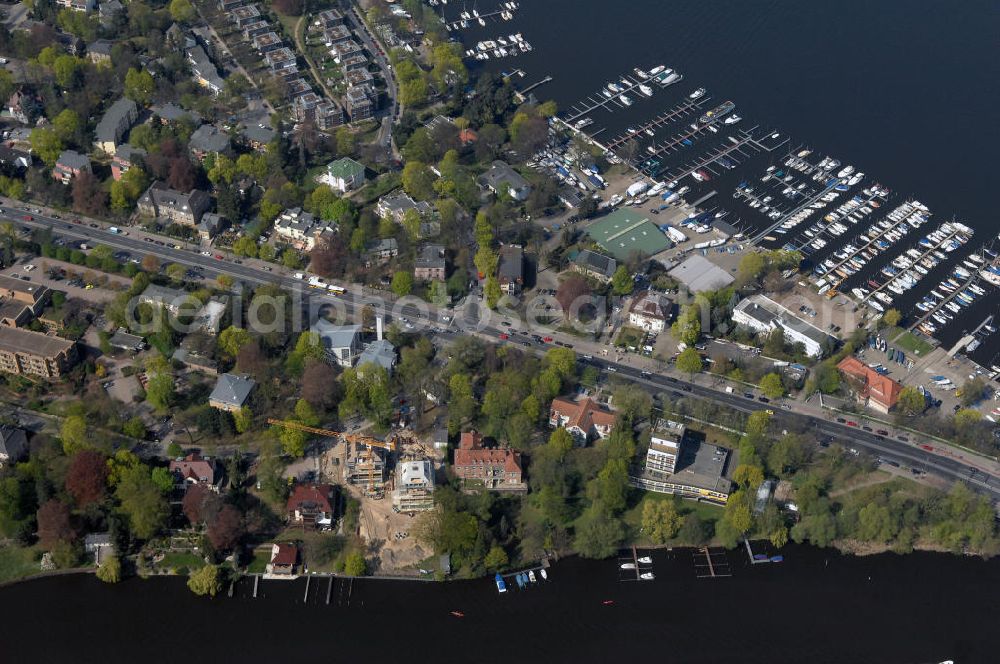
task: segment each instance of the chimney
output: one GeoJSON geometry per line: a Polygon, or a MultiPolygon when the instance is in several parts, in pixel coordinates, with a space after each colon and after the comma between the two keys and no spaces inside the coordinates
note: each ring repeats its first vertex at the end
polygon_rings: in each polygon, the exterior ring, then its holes
{"type": "Polygon", "coordinates": [[[376,315],[376,326],[377,340],[383,340],[383,317],[380,315],[376,315]]]}

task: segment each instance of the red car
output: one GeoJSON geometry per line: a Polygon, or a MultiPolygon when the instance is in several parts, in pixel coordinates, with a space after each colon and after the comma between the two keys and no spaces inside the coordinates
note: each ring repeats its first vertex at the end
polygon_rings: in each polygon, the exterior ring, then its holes
{"type": "Polygon", "coordinates": [[[543,337],[543,342],[547,343],[551,343],[553,340],[553,338],[549,336],[545,336],[547,337],[543,337]]]}
{"type": "Polygon", "coordinates": [[[858,423],[853,421],[849,421],[848,420],[847,425],[853,427],[858,427],[858,423]]]}
{"type": "Polygon", "coordinates": [[[34,218],[30,215],[25,215],[21,218],[26,221],[32,221],[33,219],[34,218]]]}
{"type": "Polygon", "coordinates": [[[214,258],[218,260],[223,260],[223,255],[219,254],[215,254],[214,258]]]}
{"type": "Polygon", "coordinates": [[[505,340],[509,339],[509,335],[505,333],[501,333],[499,336],[499,339],[504,340],[505,340]]]}

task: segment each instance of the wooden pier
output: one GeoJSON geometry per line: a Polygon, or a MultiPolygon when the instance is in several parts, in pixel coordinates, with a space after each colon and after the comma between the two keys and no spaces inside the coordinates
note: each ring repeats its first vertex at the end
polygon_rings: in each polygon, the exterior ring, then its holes
{"type": "Polygon", "coordinates": [[[659,129],[673,123],[679,119],[689,116],[699,110],[701,105],[708,101],[710,97],[703,97],[697,100],[688,100],[678,105],[650,121],[638,126],[635,132],[622,134],[607,143],[608,149],[613,149],[644,133],[649,129],[659,129]]]}
{"type": "Polygon", "coordinates": [[[307,579],[305,590],[303,598],[303,603],[306,603],[308,600],[310,584],[312,576],[311,575],[306,577],[307,579]]]}
{"type": "Polygon", "coordinates": [[[652,79],[638,80],[634,76],[626,74],[613,82],[619,84],[622,89],[612,93],[610,97],[604,94],[605,87],[568,109],[569,115],[563,120],[571,125],[577,120],[584,117],[601,108],[611,112],[616,108],[621,109],[628,107],[619,100],[620,95],[625,95],[638,89],[641,84],[651,87],[656,84],[652,79]],[[628,85],[620,85],[626,81],[628,85]]]}
{"type": "Polygon", "coordinates": [[[544,84],[553,80],[553,76],[549,75],[544,78],[520,90],[519,93],[522,97],[527,95],[527,93],[536,88],[544,84]]]}
{"type": "Polygon", "coordinates": [[[665,181],[675,181],[702,169],[706,169],[714,176],[719,176],[719,171],[710,166],[725,157],[738,163],[743,159],[748,159],[766,149],[757,142],[754,133],[759,127],[756,126],[748,130],[738,132],[737,136],[728,136],[728,141],[721,146],[710,151],[700,159],[685,165],[662,176],[665,181]],[[733,153],[738,153],[738,159],[733,153]],[[747,153],[752,150],[752,154],[747,153]]]}
{"type": "Polygon", "coordinates": [[[697,578],[720,578],[732,576],[726,555],[725,551],[712,551],[709,547],[704,547],[695,551],[695,562],[694,564],[697,578]]]}
{"type": "Polygon", "coordinates": [[[261,578],[260,575],[255,575],[254,579],[253,598],[257,598],[258,594],[258,590],[260,578],[261,578]]]}
{"type": "Polygon", "coordinates": [[[331,604],[330,603],[334,581],[335,577],[331,575],[328,580],[328,586],[326,594],[325,603],[327,605],[331,604]]]}

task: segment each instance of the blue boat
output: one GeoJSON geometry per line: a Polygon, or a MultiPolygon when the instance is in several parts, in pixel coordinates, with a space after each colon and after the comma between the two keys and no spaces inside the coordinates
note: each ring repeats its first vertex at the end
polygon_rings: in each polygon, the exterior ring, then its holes
{"type": "Polygon", "coordinates": [[[523,589],[525,584],[524,585],[524,581],[522,578],[521,574],[517,574],[515,577],[516,582],[519,589],[523,589]]]}
{"type": "Polygon", "coordinates": [[[690,139],[684,138],[681,143],[686,146],[690,146],[694,144],[693,143],[690,139]]]}
{"type": "Polygon", "coordinates": [[[783,562],[783,559],[784,560],[782,555],[775,555],[770,558],[770,562],[776,563],[783,562]]]}
{"type": "Polygon", "coordinates": [[[768,560],[768,556],[765,554],[754,554],[753,557],[754,560],[759,560],[764,561],[768,560]]]}
{"type": "Polygon", "coordinates": [[[506,593],[507,589],[506,585],[501,575],[498,572],[495,577],[495,581],[497,588],[500,593],[506,593]]]}

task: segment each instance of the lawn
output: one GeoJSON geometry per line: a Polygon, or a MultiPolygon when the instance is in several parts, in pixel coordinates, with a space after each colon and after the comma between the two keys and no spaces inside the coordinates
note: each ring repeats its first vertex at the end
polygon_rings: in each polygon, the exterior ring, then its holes
{"type": "Polygon", "coordinates": [[[271,547],[255,549],[252,561],[249,564],[247,568],[247,573],[252,574],[260,574],[264,573],[266,566],[270,561],[271,555],[271,547]]]}
{"type": "Polygon", "coordinates": [[[891,340],[889,343],[898,347],[916,356],[924,356],[935,348],[930,344],[907,331],[898,328],[894,328],[886,333],[886,338],[891,340]]]}
{"type": "Polygon", "coordinates": [[[185,552],[172,552],[165,554],[165,557],[156,565],[161,568],[179,570],[183,568],[190,570],[200,568],[205,565],[204,559],[197,554],[185,552]]]}
{"type": "Polygon", "coordinates": [[[38,563],[35,558],[35,553],[34,549],[12,546],[0,547],[0,583],[6,582],[22,578],[40,571],[38,563]]]}
{"type": "MultiPolygon", "coordinates": [[[[645,492],[639,502],[633,507],[629,509],[622,515],[622,519],[633,535],[633,539],[638,543],[649,543],[640,533],[642,509],[646,502],[655,501],[674,500],[672,495],[653,492],[645,492]]],[[[722,517],[724,507],[683,499],[679,503],[679,512],[683,516],[693,513],[697,514],[704,523],[714,523],[722,517]]]]}
{"type": "Polygon", "coordinates": [[[637,348],[644,337],[644,333],[639,329],[627,326],[621,327],[621,329],[615,341],[615,345],[619,347],[624,347],[637,348]]]}

